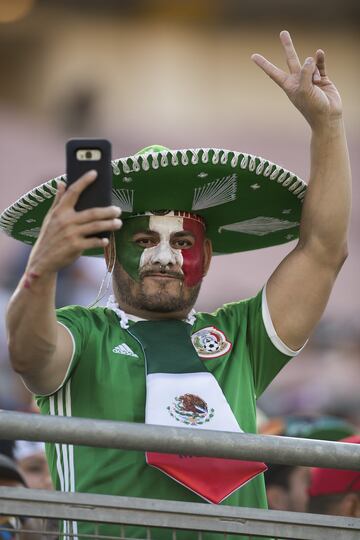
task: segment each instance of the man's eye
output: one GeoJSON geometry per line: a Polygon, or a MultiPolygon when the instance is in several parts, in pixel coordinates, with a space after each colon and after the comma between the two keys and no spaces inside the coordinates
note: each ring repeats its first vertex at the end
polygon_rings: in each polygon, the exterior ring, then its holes
{"type": "Polygon", "coordinates": [[[187,249],[192,247],[194,243],[187,239],[179,239],[175,241],[174,242],[173,246],[177,249],[187,249]]]}
{"type": "Polygon", "coordinates": [[[148,238],[139,238],[135,240],[135,243],[142,247],[151,247],[155,245],[156,245],[156,243],[154,239],[148,238]]]}

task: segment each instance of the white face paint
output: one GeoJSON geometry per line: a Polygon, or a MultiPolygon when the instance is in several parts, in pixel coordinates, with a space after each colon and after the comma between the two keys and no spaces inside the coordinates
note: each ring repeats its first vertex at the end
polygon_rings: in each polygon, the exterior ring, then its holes
{"type": "Polygon", "coordinates": [[[160,237],[159,243],[153,247],[144,249],[140,259],[140,269],[145,266],[158,263],[164,266],[171,264],[181,269],[183,264],[183,258],[181,250],[172,248],[170,244],[170,238],[173,233],[183,231],[183,217],[155,216],[151,216],[149,222],[149,229],[158,233],[160,237]]]}

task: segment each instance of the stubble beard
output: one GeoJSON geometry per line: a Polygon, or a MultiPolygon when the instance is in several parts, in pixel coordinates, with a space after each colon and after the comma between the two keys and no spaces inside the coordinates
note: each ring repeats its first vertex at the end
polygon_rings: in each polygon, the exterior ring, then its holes
{"type": "Polygon", "coordinates": [[[183,281],[178,281],[178,293],[173,292],[169,289],[171,284],[167,281],[159,282],[154,292],[149,292],[145,280],[147,278],[141,278],[139,282],[132,279],[123,269],[116,265],[114,270],[113,285],[116,298],[119,303],[120,307],[124,306],[135,308],[136,310],[153,312],[166,314],[180,312],[188,313],[194,305],[198,296],[202,282],[193,287],[188,287],[184,285],[183,281]]]}

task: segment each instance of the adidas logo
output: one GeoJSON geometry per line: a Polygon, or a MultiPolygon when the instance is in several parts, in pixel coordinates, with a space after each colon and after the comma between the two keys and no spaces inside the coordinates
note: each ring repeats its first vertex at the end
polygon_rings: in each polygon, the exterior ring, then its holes
{"type": "Polygon", "coordinates": [[[114,347],[112,351],[115,353],[120,354],[126,355],[138,358],[138,355],[134,353],[130,347],[125,343],[122,343],[115,347],[114,347]]]}

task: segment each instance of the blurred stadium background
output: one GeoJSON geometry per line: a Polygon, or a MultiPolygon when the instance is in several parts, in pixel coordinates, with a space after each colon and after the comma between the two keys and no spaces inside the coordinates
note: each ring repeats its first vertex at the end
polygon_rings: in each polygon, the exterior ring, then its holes
{"type": "MultiPolygon", "coordinates": [[[[359,110],[358,29],[360,5],[356,0],[317,2],[306,0],[196,0],[102,0],[0,0],[0,210],[4,209],[27,190],[64,171],[64,145],[67,138],[81,136],[107,137],[113,142],[113,158],[123,157],[151,144],[161,144],[174,148],[215,146],[261,155],[279,163],[307,180],[309,165],[309,128],[278,87],[251,62],[250,55],[259,51],[281,67],[285,64],[277,35],[283,29],[289,29],[302,60],[320,47],[326,50],[328,71],[342,93],[354,178],[354,205],[350,238],[350,256],[339,277],[322,321],[303,354],[287,366],[259,401],[266,415],[318,412],[339,415],[360,426],[360,396],[358,389],[360,370],[359,219],[360,211],[358,175],[360,169],[359,136],[359,110]]],[[[197,308],[210,311],[223,303],[255,294],[292,245],[216,258],[203,286],[197,308]]],[[[28,410],[30,397],[9,369],[3,320],[6,303],[24,268],[28,252],[27,247],[0,234],[0,409],[28,410]]],[[[60,275],[58,305],[73,303],[89,304],[95,297],[105,270],[102,262],[84,258],[60,275]]]]}

